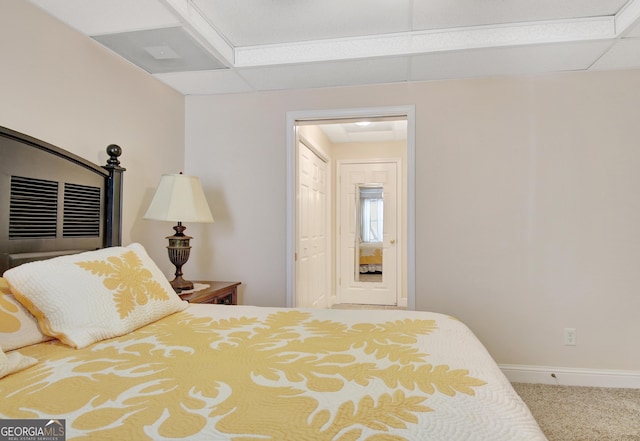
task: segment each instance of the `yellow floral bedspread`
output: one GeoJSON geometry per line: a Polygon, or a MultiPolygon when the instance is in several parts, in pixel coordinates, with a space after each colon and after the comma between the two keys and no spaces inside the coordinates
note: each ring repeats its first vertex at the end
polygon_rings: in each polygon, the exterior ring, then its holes
{"type": "Polygon", "coordinates": [[[529,412],[481,344],[465,325],[447,316],[431,313],[407,311],[314,310],[191,304],[187,310],[172,315],[122,337],[106,340],[77,351],[56,341],[21,348],[20,353],[38,358],[39,364],[0,380],[0,418],[65,418],[68,440],[210,440],[337,441],[454,440],[523,441],[545,439],[529,412]]]}

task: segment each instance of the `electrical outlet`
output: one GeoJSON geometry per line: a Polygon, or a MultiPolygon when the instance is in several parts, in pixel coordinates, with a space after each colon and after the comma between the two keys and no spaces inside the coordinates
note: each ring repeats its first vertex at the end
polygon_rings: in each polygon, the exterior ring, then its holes
{"type": "Polygon", "coordinates": [[[575,346],[577,343],[577,338],[576,329],[574,328],[565,328],[564,331],[564,345],[575,346]]]}

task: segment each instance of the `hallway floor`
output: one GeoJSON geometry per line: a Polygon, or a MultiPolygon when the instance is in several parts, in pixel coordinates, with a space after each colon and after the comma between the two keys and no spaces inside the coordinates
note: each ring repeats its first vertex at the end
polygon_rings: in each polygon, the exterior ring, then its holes
{"type": "Polygon", "coordinates": [[[378,310],[379,309],[406,310],[406,307],[379,305],[354,304],[353,304],[334,304],[330,309],[374,309],[378,310]]]}

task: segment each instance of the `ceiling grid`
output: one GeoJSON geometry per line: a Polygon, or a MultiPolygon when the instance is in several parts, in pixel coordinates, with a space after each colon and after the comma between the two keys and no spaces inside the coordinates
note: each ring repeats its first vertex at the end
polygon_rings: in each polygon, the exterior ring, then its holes
{"type": "Polygon", "coordinates": [[[185,95],[200,94],[219,94],[300,88],[326,87],[584,70],[599,70],[640,68],[640,0],[484,0],[393,0],[331,0],[299,2],[234,0],[29,0],[34,4],[85,35],[94,39],[185,95]]]}

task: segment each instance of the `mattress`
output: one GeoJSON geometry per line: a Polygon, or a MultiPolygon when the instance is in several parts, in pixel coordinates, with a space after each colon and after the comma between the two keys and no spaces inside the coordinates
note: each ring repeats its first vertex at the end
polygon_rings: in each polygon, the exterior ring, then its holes
{"type": "Polygon", "coordinates": [[[474,441],[533,441],[546,439],[528,410],[482,344],[464,324],[452,317],[430,312],[387,310],[323,310],[192,304],[185,310],[168,316],[121,337],[104,340],[82,349],[73,349],[56,340],[20,348],[20,353],[38,359],[37,365],[0,379],[0,418],[41,418],[66,419],[67,440],[303,440],[380,441],[385,440],[474,441]]]}

